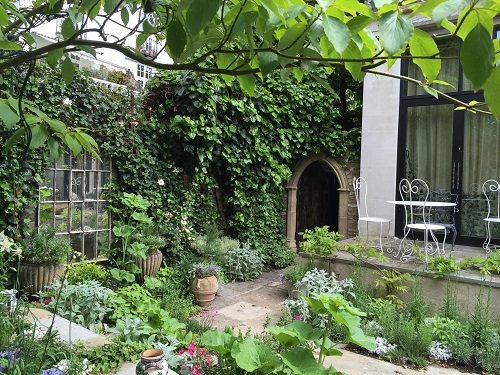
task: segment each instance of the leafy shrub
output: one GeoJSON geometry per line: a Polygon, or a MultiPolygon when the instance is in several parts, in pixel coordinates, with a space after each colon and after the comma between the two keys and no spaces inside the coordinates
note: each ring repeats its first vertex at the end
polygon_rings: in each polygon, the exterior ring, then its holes
{"type": "Polygon", "coordinates": [[[284,271],[283,278],[288,281],[294,285],[299,281],[303,279],[306,273],[309,269],[309,267],[305,265],[299,264],[298,264],[291,267],[290,267],[284,271]]]}
{"type": "Polygon", "coordinates": [[[22,254],[22,259],[28,262],[37,264],[46,263],[52,263],[56,264],[61,263],[66,263],[68,256],[72,251],[69,239],[63,236],[57,236],[55,228],[50,227],[46,225],[43,225],[34,229],[20,241],[20,243],[23,249],[22,254]]]}
{"type": "Polygon", "coordinates": [[[329,226],[320,227],[315,227],[314,230],[306,229],[299,234],[303,237],[304,241],[301,241],[299,247],[301,251],[303,251],[312,256],[329,256],[335,252],[338,248],[338,240],[343,236],[338,233],[329,231],[329,226]]]}
{"type": "Polygon", "coordinates": [[[434,340],[442,343],[448,345],[452,343],[456,340],[464,339],[468,338],[467,331],[467,327],[461,324],[461,323],[445,317],[431,317],[433,318],[426,319],[425,323],[431,327],[433,338],[434,340]]]}
{"type": "Polygon", "coordinates": [[[228,252],[226,256],[225,267],[225,275],[231,280],[238,280],[245,281],[257,279],[262,274],[264,263],[263,258],[258,251],[251,249],[248,243],[237,249],[228,252]]]}
{"type": "Polygon", "coordinates": [[[222,236],[222,232],[218,230],[215,225],[205,225],[204,230],[206,234],[202,235],[196,236],[191,244],[191,248],[202,258],[207,261],[217,262],[222,260],[225,255],[230,251],[238,248],[240,244],[238,240],[232,239],[228,237],[222,236]]]}
{"type": "Polygon", "coordinates": [[[283,268],[289,266],[293,264],[296,258],[296,252],[287,246],[278,247],[268,258],[270,265],[279,268],[283,268]]]}
{"type": "Polygon", "coordinates": [[[71,264],[68,268],[67,276],[66,278],[69,284],[75,284],[79,282],[84,282],[92,280],[103,282],[107,280],[108,276],[108,272],[104,268],[103,266],[95,262],[89,261],[91,262],[82,261],[82,262],[71,264]]]}
{"type": "Polygon", "coordinates": [[[87,328],[95,332],[103,331],[103,321],[108,313],[112,311],[108,306],[109,300],[112,290],[102,286],[100,282],[95,280],[84,281],[73,284],[68,284],[66,280],[62,285],[58,280],[47,287],[48,292],[41,292],[41,298],[51,297],[51,301],[45,306],[49,310],[55,312],[59,315],[87,328]]]}
{"type": "Polygon", "coordinates": [[[316,295],[320,295],[324,294],[328,295],[341,294],[343,299],[347,295],[352,295],[351,291],[353,284],[352,279],[345,279],[340,281],[336,280],[334,273],[327,275],[326,271],[315,269],[307,271],[302,279],[295,283],[295,287],[299,292],[299,297],[296,299],[290,298],[284,301],[284,304],[291,316],[300,316],[305,322],[311,322],[316,325],[322,326],[326,325],[325,316],[319,316],[310,308],[306,298],[316,295]]]}

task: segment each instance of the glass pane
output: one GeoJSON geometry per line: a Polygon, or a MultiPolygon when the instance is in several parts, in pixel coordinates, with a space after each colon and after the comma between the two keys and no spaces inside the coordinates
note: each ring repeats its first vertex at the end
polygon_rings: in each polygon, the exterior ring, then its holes
{"type": "Polygon", "coordinates": [[[108,254],[108,250],[110,247],[109,232],[98,232],[98,257],[106,257],[108,254]]]}
{"type": "Polygon", "coordinates": [[[71,231],[79,231],[83,230],[82,225],[82,203],[72,203],[71,206],[71,231]]]}
{"type": "Polygon", "coordinates": [[[111,166],[110,159],[107,157],[102,157],[102,162],[99,162],[99,169],[109,171],[111,170],[111,166]]]}
{"type": "MultiPolygon", "coordinates": [[[[483,182],[489,179],[498,179],[500,175],[500,121],[495,120],[491,115],[465,113],[464,151],[462,185],[463,196],[462,203],[462,235],[476,237],[485,237],[486,231],[484,220],[487,214],[487,202],[482,191],[483,182]]],[[[493,238],[500,238],[500,225],[491,225],[493,238]]]]}
{"type": "Polygon", "coordinates": [[[97,220],[96,207],[96,203],[94,202],[90,202],[92,203],[85,203],[84,224],[84,229],[85,231],[94,230],[97,228],[97,220]]]}
{"type": "Polygon", "coordinates": [[[69,154],[65,154],[57,161],[56,165],[56,169],[70,169],[71,167],[71,157],[69,154]]]}
{"type": "Polygon", "coordinates": [[[88,170],[96,170],[98,165],[97,160],[96,158],[92,156],[87,154],[86,156],[85,165],[85,169],[88,170]]]}
{"type": "Polygon", "coordinates": [[[82,172],[73,172],[72,177],[72,194],[71,198],[73,201],[77,200],[78,201],[83,200],[83,185],[84,173],[82,172]]]}
{"type": "Polygon", "coordinates": [[[51,226],[55,225],[54,224],[54,205],[49,203],[41,203],[40,206],[40,214],[39,212],[40,218],[40,224],[45,224],[51,226]]]}
{"type": "Polygon", "coordinates": [[[99,173],[97,172],[86,172],[85,175],[86,176],[85,183],[85,199],[88,200],[93,200],[97,198],[97,192],[99,173]]]}
{"type": "Polygon", "coordinates": [[[406,177],[410,179],[418,178],[425,180],[429,185],[430,192],[439,190],[450,192],[451,188],[452,141],[453,137],[453,105],[443,105],[439,106],[412,107],[408,109],[408,120],[406,150],[406,177]]]}
{"type": "Polygon", "coordinates": [[[56,171],[55,174],[55,184],[56,200],[68,201],[69,199],[69,192],[70,172],[68,171],[56,171]]]}
{"type": "Polygon", "coordinates": [[[40,199],[42,202],[45,201],[53,201],[55,197],[54,194],[54,171],[52,170],[47,170],[45,174],[45,179],[41,187],[40,188],[40,199]]]}
{"type": "Polygon", "coordinates": [[[71,163],[72,169],[84,169],[84,153],[80,153],[77,157],[73,156],[71,158],[71,163]]]}
{"type": "Polygon", "coordinates": [[[55,209],[55,227],[57,232],[68,232],[69,226],[69,216],[68,203],[57,203],[55,209]]]}
{"type": "Polygon", "coordinates": [[[104,206],[102,203],[98,204],[97,219],[97,228],[100,229],[109,229],[109,214],[108,212],[104,210],[104,206]]]}

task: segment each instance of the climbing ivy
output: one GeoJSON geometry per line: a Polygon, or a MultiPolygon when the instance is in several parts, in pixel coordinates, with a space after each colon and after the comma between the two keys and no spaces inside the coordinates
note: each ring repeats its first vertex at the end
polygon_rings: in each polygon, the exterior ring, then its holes
{"type": "MultiPolygon", "coordinates": [[[[216,182],[215,191],[222,207],[219,212],[227,233],[260,246],[260,250],[268,254],[283,245],[283,221],[282,217],[285,182],[290,178],[292,165],[306,155],[322,153],[332,157],[343,157],[357,155],[359,151],[360,132],[358,127],[348,131],[341,126],[340,121],[351,124],[349,114],[359,118],[360,102],[351,101],[344,109],[341,120],[338,108],[340,102],[311,75],[306,75],[300,82],[291,76],[285,82],[277,76],[258,85],[252,98],[244,94],[235,81],[227,83],[222,77],[212,76],[189,72],[164,72],[155,76],[150,82],[144,102],[145,111],[152,124],[163,130],[160,136],[165,152],[171,155],[176,165],[186,173],[197,178],[216,182]]],[[[322,80],[330,79],[323,75],[322,80]]]]}

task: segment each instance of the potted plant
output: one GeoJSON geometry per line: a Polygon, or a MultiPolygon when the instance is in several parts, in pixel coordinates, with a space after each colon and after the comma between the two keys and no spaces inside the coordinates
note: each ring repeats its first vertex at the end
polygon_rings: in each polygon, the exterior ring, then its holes
{"type": "Polygon", "coordinates": [[[155,233],[149,228],[141,232],[135,234],[131,236],[131,243],[142,243],[145,247],[144,257],[138,256],[132,258],[136,266],[140,269],[140,273],[136,274],[136,280],[142,283],[144,280],[144,276],[151,276],[157,273],[161,266],[163,259],[163,255],[159,248],[165,247],[165,238],[155,233]]]}
{"type": "Polygon", "coordinates": [[[65,265],[68,261],[68,257],[72,250],[69,239],[65,236],[56,235],[56,229],[45,225],[43,225],[33,230],[20,241],[22,252],[21,260],[19,268],[19,280],[21,288],[25,290],[32,295],[43,289],[61,276],[65,265]]]}
{"type": "Polygon", "coordinates": [[[194,296],[195,300],[198,305],[203,306],[214,300],[216,294],[218,290],[219,283],[217,278],[220,272],[219,268],[216,264],[203,262],[201,263],[194,263],[190,275],[191,277],[189,287],[194,296]]]}
{"type": "Polygon", "coordinates": [[[157,249],[165,244],[164,240],[157,235],[152,234],[150,228],[152,228],[152,218],[148,216],[147,210],[150,206],[150,202],[145,198],[138,194],[130,193],[116,193],[111,200],[112,205],[107,208],[119,219],[114,221],[112,231],[114,235],[114,244],[109,253],[110,258],[115,267],[110,270],[112,277],[119,281],[125,280],[129,282],[135,281],[136,275],[140,279],[143,272],[142,266],[149,268],[148,272],[156,273],[161,265],[162,255],[157,249]],[[148,256],[154,259],[155,268],[147,266],[148,256]],[[158,269],[155,269],[159,261],[158,269]],[[141,261],[146,259],[146,263],[141,261]]]}

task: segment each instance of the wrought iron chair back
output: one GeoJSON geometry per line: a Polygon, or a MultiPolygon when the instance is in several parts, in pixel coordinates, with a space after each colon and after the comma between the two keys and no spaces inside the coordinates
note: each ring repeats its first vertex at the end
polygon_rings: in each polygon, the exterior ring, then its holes
{"type": "Polygon", "coordinates": [[[486,218],[482,219],[486,222],[486,237],[483,247],[489,254],[490,250],[490,244],[492,237],[490,225],[491,223],[495,223],[500,224],[500,183],[496,180],[491,179],[484,182],[482,189],[488,205],[488,209],[486,218]]]}

